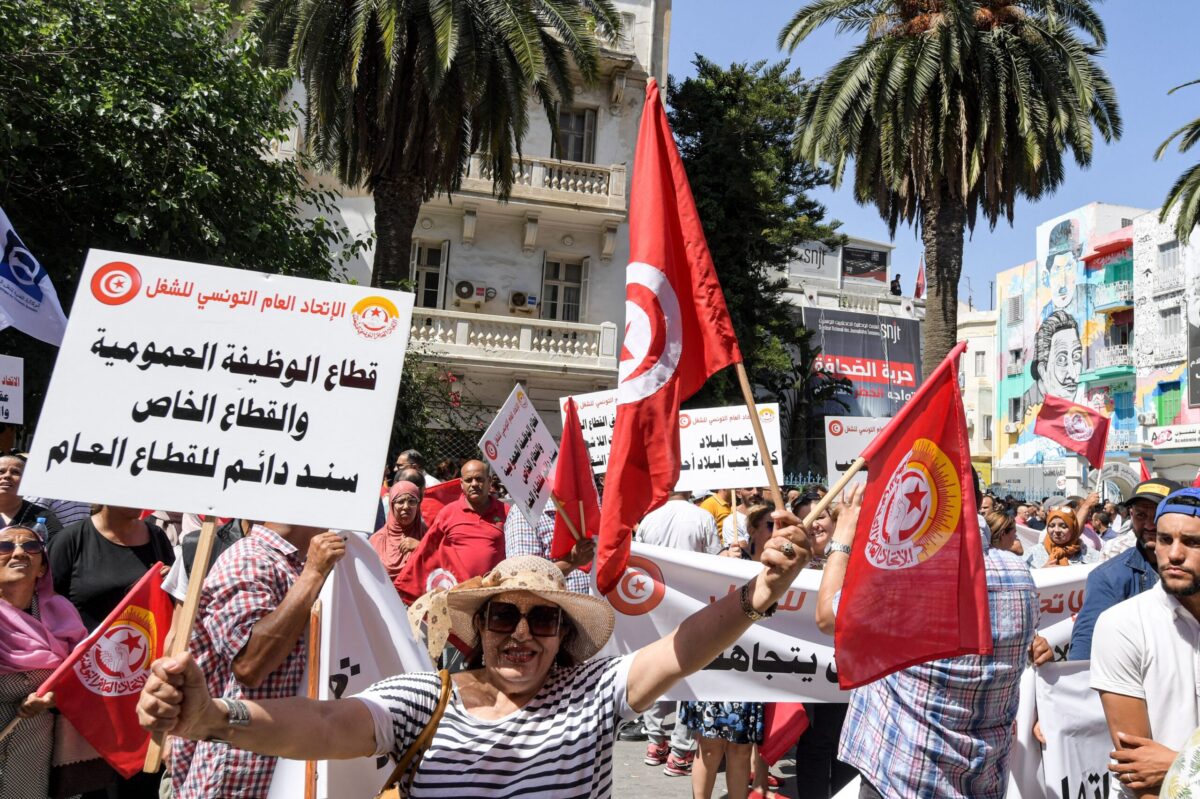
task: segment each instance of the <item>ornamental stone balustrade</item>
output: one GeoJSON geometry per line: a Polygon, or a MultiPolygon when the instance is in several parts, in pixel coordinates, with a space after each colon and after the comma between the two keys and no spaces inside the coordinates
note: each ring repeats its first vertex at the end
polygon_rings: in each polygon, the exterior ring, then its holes
{"type": "MultiPolygon", "coordinates": [[[[566,161],[550,158],[526,157],[514,164],[514,181],[511,198],[549,203],[615,213],[622,216],[626,210],[626,165],[620,164],[607,166],[566,161]]],[[[461,186],[461,191],[492,195],[493,171],[487,158],[477,152],[471,155],[461,186]]]]}

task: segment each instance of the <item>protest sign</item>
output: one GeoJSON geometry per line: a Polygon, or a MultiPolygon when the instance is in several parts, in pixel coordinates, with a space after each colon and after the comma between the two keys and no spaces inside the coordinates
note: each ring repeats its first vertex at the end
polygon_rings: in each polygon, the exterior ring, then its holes
{"type": "Polygon", "coordinates": [[[0,355],[0,422],[14,425],[23,423],[24,366],[22,358],[0,355]]]}
{"type": "Polygon", "coordinates": [[[515,506],[534,527],[549,499],[553,484],[552,473],[558,454],[558,447],[523,387],[517,384],[493,421],[479,441],[479,446],[485,458],[508,492],[515,506]]]}
{"type": "MultiPolygon", "coordinates": [[[[835,484],[850,468],[870,443],[879,436],[891,419],[874,417],[826,416],[825,433],[827,467],[826,478],[829,485],[835,484]]],[[[869,467],[863,466],[851,479],[850,484],[866,482],[869,467]]]]}
{"type": "Polygon", "coordinates": [[[1036,695],[1037,715],[1046,744],[1042,752],[1043,783],[1046,787],[1046,796],[1055,799],[1104,799],[1121,795],[1116,780],[1107,767],[1112,744],[1099,694],[1089,687],[1090,661],[1050,662],[1036,669],[1036,695]]]}
{"type": "MultiPolygon", "coordinates": [[[[594,474],[604,474],[607,470],[608,461],[617,408],[617,391],[611,390],[578,395],[574,396],[577,412],[594,474]]],[[[561,397],[560,402],[560,410],[565,416],[565,408],[568,397],[561,397]]]]}
{"type": "Polygon", "coordinates": [[[380,482],[410,326],[413,295],[342,284],[94,250],[88,255],[24,476],[23,488],[31,494],[120,505],[360,530],[373,529],[380,482]]]}
{"type": "MultiPolygon", "coordinates": [[[[776,615],[752,625],[735,644],[704,669],[684,679],[666,694],[665,699],[724,701],[733,696],[745,701],[788,701],[847,702],[849,694],[839,690],[832,637],[819,632],[814,617],[821,570],[803,570],[781,601],[776,615]]],[[[763,568],[757,563],[634,542],[626,574],[607,598],[616,612],[616,631],[603,652],[616,655],[632,652],[661,638],[692,614],[730,592],[734,592],[763,568]]],[[[1032,571],[1042,606],[1057,607],[1057,596],[1082,595],[1090,564],[1032,571]]],[[[1043,624],[1071,619],[1065,612],[1043,614],[1043,624]]],[[[1063,599],[1065,609],[1071,600],[1063,599]]]]}
{"type": "MultiPolygon", "coordinates": [[[[704,491],[719,488],[755,487],[764,485],[764,471],[748,409],[744,406],[679,411],[681,453],[681,471],[676,490],[704,491]]],[[[782,482],[779,406],[775,403],[760,404],[757,409],[766,442],[778,482],[782,482]]]]}

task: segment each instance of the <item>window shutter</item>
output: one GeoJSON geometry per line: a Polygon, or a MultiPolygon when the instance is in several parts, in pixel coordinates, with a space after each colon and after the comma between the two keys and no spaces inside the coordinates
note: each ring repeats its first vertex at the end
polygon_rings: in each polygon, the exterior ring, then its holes
{"type": "Polygon", "coordinates": [[[417,275],[417,268],[419,261],[419,257],[421,246],[420,240],[414,238],[411,242],[410,253],[410,276],[415,282],[417,275]]]}
{"type": "Polygon", "coordinates": [[[588,314],[589,290],[589,277],[591,260],[591,256],[586,256],[582,259],[581,268],[581,279],[580,300],[579,323],[586,323],[590,318],[588,314]]]}
{"type": "Polygon", "coordinates": [[[542,264],[542,275],[540,292],[538,298],[538,314],[540,318],[546,318],[546,273],[547,267],[546,263],[547,259],[545,250],[543,251],[542,264]]]}
{"type": "Polygon", "coordinates": [[[595,109],[586,109],[585,114],[584,146],[583,161],[587,163],[595,163],[595,155],[594,150],[596,122],[596,113],[595,109]]]}
{"type": "Polygon", "coordinates": [[[438,289],[438,297],[437,304],[439,308],[444,308],[447,297],[445,291],[448,275],[448,263],[450,244],[448,239],[442,241],[441,248],[440,271],[438,289]]]}

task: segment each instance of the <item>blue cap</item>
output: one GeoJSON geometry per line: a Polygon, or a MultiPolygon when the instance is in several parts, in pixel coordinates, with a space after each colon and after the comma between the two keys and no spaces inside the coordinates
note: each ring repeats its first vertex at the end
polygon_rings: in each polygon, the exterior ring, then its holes
{"type": "Polygon", "coordinates": [[[1188,487],[1177,490],[1170,494],[1159,504],[1156,515],[1156,523],[1164,514],[1176,513],[1200,518],[1200,488],[1194,487],[1188,487]]]}

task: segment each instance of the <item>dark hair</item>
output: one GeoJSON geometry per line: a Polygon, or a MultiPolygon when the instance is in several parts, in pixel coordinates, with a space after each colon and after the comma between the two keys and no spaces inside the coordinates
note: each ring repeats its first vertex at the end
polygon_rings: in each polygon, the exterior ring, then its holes
{"type": "Polygon", "coordinates": [[[411,465],[423,470],[425,467],[425,461],[424,457],[420,451],[413,449],[410,449],[400,452],[396,459],[405,458],[411,465]]]}
{"type": "Polygon", "coordinates": [[[990,531],[990,539],[992,546],[999,546],[999,540],[1002,536],[1015,529],[1016,524],[1014,518],[1002,512],[993,511],[987,514],[985,519],[990,531]]]}
{"type": "Polygon", "coordinates": [[[792,502],[791,507],[792,514],[799,515],[799,510],[802,506],[815,503],[820,501],[821,495],[814,490],[809,489],[804,492],[792,502]]]}
{"type": "Polygon", "coordinates": [[[426,488],[424,475],[420,470],[409,468],[408,469],[398,470],[395,475],[395,482],[406,481],[411,482],[424,492],[425,486],[426,488]]]}
{"type": "MultiPolygon", "coordinates": [[[[561,623],[562,635],[558,652],[555,659],[554,664],[561,668],[570,668],[577,665],[574,657],[568,649],[578,635],[577,630],[569,615],[563,610],[561,623]]],[[[467,670],[483,668],[482,632],[485,627],[485,615],[489,602],[484,602],[476,612],[472,622],[479,634],[479,643],[469,658],[467,664],[467,670]]]]}
{"type": "Polygon", "coordinates": [[[1103,511],[1099,511],[1094,513],[1098,520],[1100,522],[1106,526],[1111,526],[1112,522],[1112,515],[1103,511]]]}

